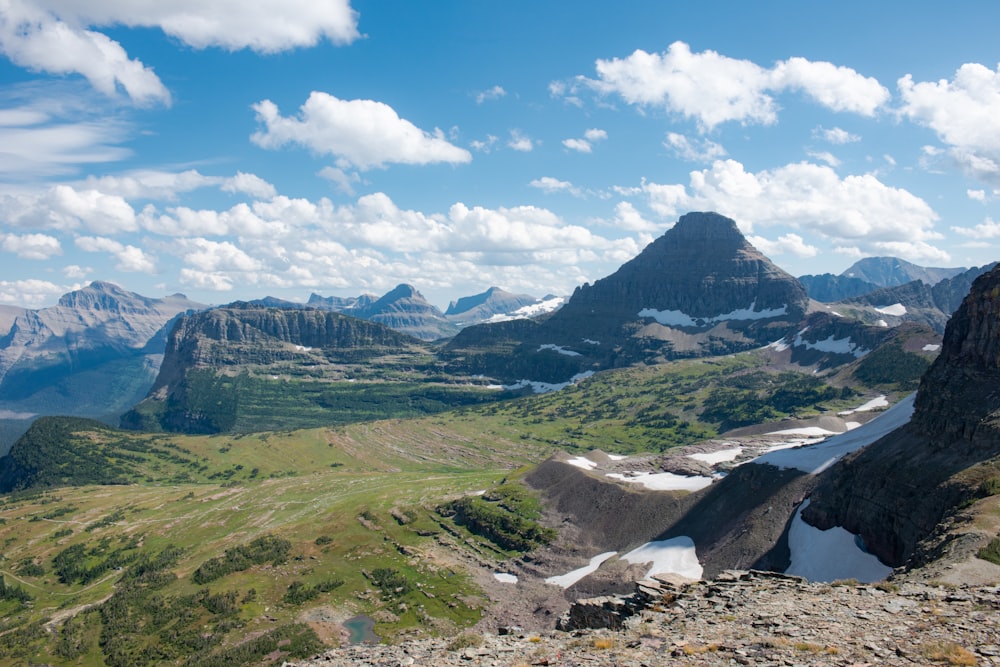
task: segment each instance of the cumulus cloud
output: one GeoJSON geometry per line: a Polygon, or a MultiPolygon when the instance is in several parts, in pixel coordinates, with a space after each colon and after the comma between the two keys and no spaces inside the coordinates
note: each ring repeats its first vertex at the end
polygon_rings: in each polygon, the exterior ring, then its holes
{"type": "Polygon", "coordinates": [[[840,145],[857,142],[861,140],[860,136],[851,133],[839,127],[829,128],[817,127],[813,132],[813,136],[823,140],[832,144],[840,145]]]}
{"type": "Polygon", "coordinates": [[[985,190],[981,190],[967,189],[966,193],[969,199],[975,201],[984,202],[986,198],[986,194],[985,190]]]}
{"type": "Polygon", "coordinates": [[[233,177],[225,180],[221,187],[224,192],[245,194],[256,198],[265,199],[275,196],[277,192],[275,187],[270,183],[259,177],[254,174],[239,172],[233,177]]]}
{"type": "Polygon", "coordinates": [[[663,145],[683,160],[694,162],[708,162],[726,155],[726,151],[720,144],[706,139],[692,140],[682,134],[671,132],[667,135],[663,145]]]}
{"type": "Polygon", "coordinates": [[[988,217],[984,222],[972,227],[951,226],[951,230],[959,234],[976,240],[995,239],[1000,238],[1000,222],[995,221],[988,217]]]}
{"type": "Polygon", "coordinates": [[[9,234],[2,234],[0,238],[0,246],[4,251],[16,254],[19,258],[37,260],[47,260],[54,256],[62,254],[62,248],[58,239],[52,236],[41,234],[27,234],[23,235],[9,234]]]}
{"type": "Polygon", "coordinates": [[[557,179],[553,177],[547,176],[532,180],[529,184],[530,186],[541,190],[547,193],[566,192],[578,197],[582,196],[582,192],[570,182],[557,179]]]}
{"type": "Polygon", "coordinates": [[[470,143],[470,147],[478,152],[489,153],[500,140],[496,135],[487,135],[486,140],[475,140],[470,143]]]}
{"type": "MultiPolygon", "coordinates": [[[[744,233],[751,234],[760,227],[783,225],[817,234],[837,245],[861,247],[875,254],[893,253],[913,261],[949,261],[948,255],[934,244],[942,236],[933,229],[938,216],[925,201],[905,190],[886,185],[870,174],[841,177],[830,167],[808,163],[797,163],[755,173],[746,171],[741,163],[733,160],[718,160],[709,168],[691,172],[689,185],[643,183],[651,209],[666,217],[674,217],[684,210],[714,210],[733,218],[744,233]]],[[[783,245],[791,249],[794,239],[788,238],[783,245]]]]}
{"type": "Polygon", "coordinates": [[[327,166],[320,170],[317,175],[333,183],[340,192],[349,195],[355,195],[354,185],[361,183],[361,176],[356,172],[350,172],[331,166],[327,166]]]}
{"type": "Polygon", "coordinates": [[[432,132],[423,131],[399,115],[389,105],[371,100],[342,100],[326,93],[314,91],[300,108],[298,117],[282,117],[277,106],[268,99],[253,105],[258,121],[265,127],[251,136],[252,141],[263,148],[276,149],[289,144],[299,145],[317,153],[336,157],[340,168],[351,166],[363,170],[395,163],[422,165],[441,162],[456,164],[469,162],[472,156],[469,152],[450,143],[439,128],[432,132]]]}
{"type": "Polygon", "coordinates": [[[807,154],[814,159],[825,163],[832,167],[836,167],[840,166],[841,162],[838,158],[828,151],[809,151],[807,154]]]}
{"type": "Polygon", "coordinates": [[[170,104],[170,94],[152,68],[129,56],[121,44],[94,28],[117,25],[158,29],[194,48],[219,47],[232,50],[248,48],[265,54],[312,45],[325,38],[336,44],[347,44],[358,38],[357,15],[346,0],[261,0],[249,3],[232,0],[176,0],[169,2],[134,2],[130,0],[100,0],[93,2],[79,2],[75,0],[8,0],[0,17],[0,50],[19,66],[55,74],[80,74],[102,93],[114,96],[120,88],[137,104],[170,104]]]}
{"type": "Polygon", "coordinates": [[[147,169],[133,171],[119,175],[107,175],[99,177],[89,176],[82,185],[91,191],[98,191],[106,195],[114,195],[129,199],[174,200],[178,195],[200,188],[219,184],[223,179],[206,176],[193,169],[180,172],[174,172],[147,169]]]}
{"type": "Polygon", "coordinates": [[[136,272],[152,274],[156,272],[155,260],[138,247],[131,245],[126,245],[112,239],[104,237],[77,237],[74,244],[79,248],[87,252],[104,252],[114,257],[116,261],[115,269],[126,272],[136,272]]]}
{"type": "Polygon", "coordinates": [[[694,53],[685,42],[672,43],[663,54],[637,50],[627,57],[596,61],[597,79],[578,77],[572,85],[562,84],[550,86],[550,92],[564,96],[577,94],[582,85],[605,95],[618,95],[631,105],[664,107],[668,111],[696,120],[704,132],[726,122],[770,124],[776,121],[778,107],[773,95],[788,90],[799,91],[827,108],[870,116],[890,99],[890,94],[876,79],[863,76],[854,70],[825,62],[813,62],[799,57],[776,63],[773,68],[766,68],[750,61],[731,58],[710,50],[694,53]]]}
{"type": "Polygon", "coordinates": [[[789,254],[803,258],[813,257],[819,254],[819,249],[805,242],[801,236],[793,233],[789,233],[778,237],[775,241],[759,236],[748,236],[750,243],[767,256],[771,257],[789,254]]]}
{"type": "Polygon", "coordinates": [[[933,82],[914,82],[912,75],[903,76],[897,83],[902,101],[898,114],[918,124],[933,130],[942,142],[948,145],[950,157],[972,175],[991,183],[1000,183],[1000,64],[995,72],[980,64],[971,63],[960,66],[952,79],[933,82]]]}
{"type": "Polygon", "coordinates": [[[534,148],[534,144],[533,140],[525,135],[519,130],[512,130],[510,134],[510,138],[507,144],[510,148],[520,152],[531,152],[534,148]]]}
{"type": "Polygon", "coordinates": [[[57,285],[48,281],[33,279],[10,281],[0,279],[0,303],[21,305],[27,307],[40,307],[51,301],[55,297],[68,291],[68,287],[57,285]]]}
{"type": "Polygon", "coordinates": [[[487,101],[496,100],[506,96],[506,92],[504,88],[498,85],[496,85],[491,88],[477,93],[476,98],[477,104],[481,104],[487,101]]]}
{"type": "Polygon", "coordinates": [[[622,201],[617,204],[615,208],[615,216],[612,224],[617,228],[629,231],[638,232],[652,232],[662,230],[662,225],[644,218],[635,207],[634,205],[626,201],[622,201]]]}
{"type": "Polygon", "coordinates": [[[591,153],[594,143],[607,139],[607,131],[596,128],[590,128],[585,131],[583,138],[570,138],[562,141],[563,146],[571,150],[584,153],[591,153]]]}

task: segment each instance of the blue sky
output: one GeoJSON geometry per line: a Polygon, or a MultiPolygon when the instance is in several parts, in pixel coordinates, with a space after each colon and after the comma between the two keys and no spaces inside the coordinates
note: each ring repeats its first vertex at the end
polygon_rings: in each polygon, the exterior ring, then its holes
{"type": "Polygon", "coordinates": [[[844,2],[825,6],[799,2],[551,2],[440,0],[170,0],[2,0],[0,15],[0,303],[40,308],[93,279],[108,280],[152,297],[180,291],[209,304],[270,295],[304,301],[312,291],[327,295],[381,294],[406,281],[439,306],[496,285],[515,292],[568,294],[576,285],[608,275],[690,210],[715,210],[733,218],[756,246],[792,275],[842,271],[860,257],[892,255],[926,266],[978,266],[1000,258],[1000,2],[844,2]]]}

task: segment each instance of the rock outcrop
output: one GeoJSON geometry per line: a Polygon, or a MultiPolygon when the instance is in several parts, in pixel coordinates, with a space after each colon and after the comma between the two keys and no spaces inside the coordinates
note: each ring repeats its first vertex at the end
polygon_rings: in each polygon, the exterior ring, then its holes
{"type": "Polygon", "coordinates": [[[947,326],[940,354],[921,380],[911,423],[844,460],[830,470],[803,516],[809,522],[822,528],[839,525],[862,536],[869,548],[888,564],[903,565],[913,554],[918,544],[961,505],[975,501],[984,483],[1000,474],[1000,267],[976,279],[972,289],[947,326]]]}

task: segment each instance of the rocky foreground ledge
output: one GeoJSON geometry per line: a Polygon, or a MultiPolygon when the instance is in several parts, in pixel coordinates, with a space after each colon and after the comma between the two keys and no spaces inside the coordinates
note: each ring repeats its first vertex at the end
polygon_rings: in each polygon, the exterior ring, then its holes
{"type": "Polygon", "coordinates": [[[833,584],[811,583],[796,577],[761,572],[729,571],[710,581],[681,584],[667,579],[642,582],[632,596],[579,601],[561,623],[568,623],[575,612],[578,623],[606,616],[614,626],[620,618],[620,629],[586,629],[527,634],[511,627],[502,635],[466,633],[457,637],[416,640],[400,644],[356,645],[335,649],[304,662],[286,663],[295,667],[402,666],[551,666],[650,667],[668,664],[713,665],[1000,665],[1000,587],[948,587],[917,583],[862,585],[850,582],[833,584]]]}

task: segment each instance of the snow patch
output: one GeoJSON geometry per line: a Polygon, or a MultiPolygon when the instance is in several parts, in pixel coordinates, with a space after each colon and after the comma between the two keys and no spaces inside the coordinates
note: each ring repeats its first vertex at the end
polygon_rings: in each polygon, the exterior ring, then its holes
{"type": "Polygon", "coordinates": [[[628,456],[622,455],[608,454],[608,457],[610,460],[617,461],[625,460],[628,456]]]}
{"type": "Polygon", "coordinates": [[[922,350],[925,351],[932,352],[937,351],[942,347],[938,344],[928,344],[924,346],[923,346],[922,350]]]}
{"type": "Polygon", "coordinates": [[[678,490],[689,491],[696,491],[708,486],[713,482],[713,478],[704,476],[687,476],[668,472],[656,473],[644,471],[621,473],[607,473],[607,477],[620,480],[625,482],[642,484],[646,488],[651,490],[672,491],[678,490]]]}
{"type": "Polygon", "coordinates": [[[502,583],[516,584],[518,582],[518,578],[516,575],[508,573],[494,572],[493,575],[496,580],[502,583]]]}
{"type": "Polygon", "coordinates": [[[915,392],[876,418],[853,430],[827,438],[818,444],[807,446],[770,452],[755,459],[755,463],[768,464],[787,469],[798,469],[811,474],[818,474],[827,469],[847,454],[868,445],[908,422],[912,414],[915,392]]]}
{"type": "Polygon", "coordinates": [[[588,565],[571,571],[565,574],[549,577],[545,579],[545,583],[560,586],[564,588],[570,587],[581,579],[597,570],[601,564],[618,553],[615,551],[610,551],[598,555],[591,558],[588,565]]]}
{"type": "Polygon", "coordinates": [[[784,429],[767,433],[766,435],[798,435],[812,437],[824,437],[837,434],[837,432],[832,431],[818,427],[799,427],[801,428],[784,429]]]}
{"type": "Polygon", "coordinates": [[[313,348],[300,345],[295,345],[295,350],[298,351],[307,352],[312,351],[313,348]]]}
{"type": "Polygon", "coordinates": [[[572,350],[567,349],[562,346],[560,346],[553,344],[543,344],[539,346],[538,351],[551,350],[563,355],[570,356],[581,356],[581,354],[572,350]]]}
{"type": "Polygon", "coordinates": [[[821,530],[806,523],[800,515],[810,502],[807,498],[798,508],[789,529],[788,537],[791,561],[786,573],[804,577],[811,581],[828,582],[843,579],[856,579],[864,584],[883,580],[892,572],[892,568],[885,565],[875,556],[862,549],[856,536],[841,527],[834,527],[827,530],[821,530]]]}
{"type": "Polygon", "coordinates": [[[578,457],[567,460],[566,463],[586,470],[593,470],[597,467],[597,463],[579,455],[578,457]]]}
{"type": "Polygon", "coordinates": [[[883,319],[879,319],[876,323],[877,326],[884,328],[888,328],[889,324],[883,319]]]}
{"type": "Polygon", "coordinates": [[[897,317],[901,317],[907,313],[906,307],[900,303],[896,303],[891,305],[882,307],[875,307],[876,311],[883,314],[897,317]]]}
{"type": "Polygon", "coordinates": [[[810,328],[806,327],[799,331],[791,342],[784,338],[769,344],[768,348],[781,352],[793,347],[803,347],[823,352],[845,354],[851,354],[857,358],[866,355],[870,350],[860,347],[849,338],[837,339],[831,334],[828,338],[814,342],[804,341],[803,336],[810,328]]]}
{"type": "Polygon", "coordinates": [[[533,392],[538,394],[558,391],[589,377],[593,375],[594,371],[587,371],[574,375],[568,382],[558,383],[548,383],[537,381],[532,381],[524,379],[512,385],[503,385],[503,390],[516,390],[531,387],[533,392]]]}
{"type": "Polygon", "coordinates": [[[593,340],[591,339],[585,338],[581,341],[587,344],[594,345],[600,345],[600,341],[593,340]]]}
{"type": "Polygon", "coordinates": [[[735,460],[743,451],[743,447],[735,447],[735,448],[719,450],[714,452],[698,453],[686,455],[690,458],[713,465],[724,462],[735,460]]]}
{"type": "Polygon", "coordinates": [[[886,395],[881,395],[873,399],[856,408],[849,410],[838,412],[838,415],[845,416],[859,412],[866,412],[881,408],[888,407],[889,404],[886,395]]]}
{"type": "Polygon", "coordinates": [[[651,567],[645,575],[645,579],[657,574],[675,573],[694,580],[699,580],[702,575],[703,569],[698,561],[693,540],[685,535],[667,540],[649,542],[624,555],[621,559],[635,564],[651,562],[651,567]]]}
{"type": "Polygon", "coordinates": [[[486,320],[487,323],[495,323],[504,322],[517,319],[526,319],[557,310],[565,303],[567,297],[551,297],[532,304],[521,307],[510,313],[500,314],[495,314],[486,320]]]}
{"type": "Polygon", "coordinates": [[[658,310],[651,308],[645,308],[639,311],[638,316],[652,318],[661,324],[668,326],[701,327],[711,326],[720,322],[736,320],[757,320],[787,315],[787,305],[775,309],[755,310],[756,299],[747,308],[736,310],[707,318],[691,316],[679,310],[658,310]]]}

